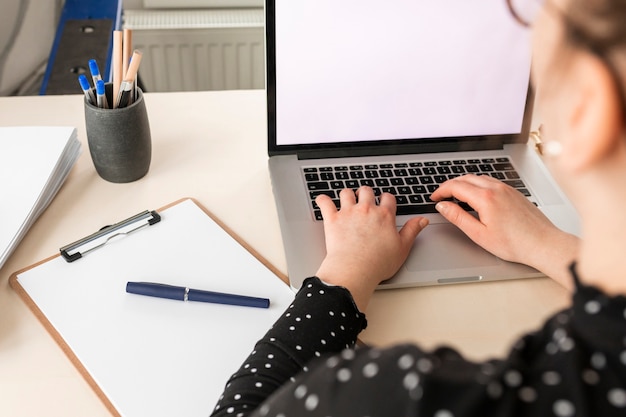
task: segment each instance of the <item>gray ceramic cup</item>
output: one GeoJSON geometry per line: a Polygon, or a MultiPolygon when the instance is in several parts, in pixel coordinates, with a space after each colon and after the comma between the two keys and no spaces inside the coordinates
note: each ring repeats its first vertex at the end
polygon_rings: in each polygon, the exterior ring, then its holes
{"type": "MultiPolygon", "coordinates": [[[[86,98],[84,102],[87,137],[91,157],[97,172],[101,178],[114,183],[128,183],[139,179],[145,176],[149,170],[151,159],[151,136],[143,93],[139,88],[136,100],[128,106],[114,109],[100,108],[92,104],[86,98]]],[[[108,103],[112,103],[112,83],[105,86],[108,103]]]]}

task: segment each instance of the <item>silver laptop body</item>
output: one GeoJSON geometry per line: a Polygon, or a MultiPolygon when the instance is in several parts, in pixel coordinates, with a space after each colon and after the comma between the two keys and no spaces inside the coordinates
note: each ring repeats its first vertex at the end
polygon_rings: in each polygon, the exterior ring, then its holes
{"type": "MultiPolygon", "coordinates": [[[[512,20],[503,1],[476,3],[462,0],[422,1],[387,0],[383,3],[338,0],[266,0],[266,28],[268,132],[269,167],[292,288],[299,288],[305,278],[315,274],[325,254],[323,223],[317,218],[312,202],[312,192],[305,180],[306,173],[314,169],[334,169],[338,167],[435,165],[441,161],[509,160],[521,178],[531,200],[558,226],[573,233],[579,233],[577,215],[550,175],[537,154],[527,144],[531,121],[533,96],[529,88],[530,56],[529,33],[512,20]]],[[[530,267],[504,261],[486,252],[438,214],[428,213],[430,224],[418,237],[406,263],[395,276],[381,284],[379,288],[389,288],[498,280],[542,276],[530,267]]],[[[411,215],[398,215],[399,228],[411,215]]]]}

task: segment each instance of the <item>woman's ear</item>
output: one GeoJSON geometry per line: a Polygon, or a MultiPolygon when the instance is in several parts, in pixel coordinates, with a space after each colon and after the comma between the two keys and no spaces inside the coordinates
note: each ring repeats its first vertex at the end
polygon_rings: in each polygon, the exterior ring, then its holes
{"type": "Polygon", "coordinates": [[[563,113],[565,128],[564,135],[567,137],[562,138],[563,151],[560,157],[562,163],[573,171],[580,171],[590,167],[608,157],[622,139],[621,134],[623,129],[622,106],[619,91],[619,87],[610,70],[600,58],[588,52],[581,52],[576,54],[566,76],[568,80],[571,88],[565,95],[568,99],[559,102],[564,106],[563,113]]]}

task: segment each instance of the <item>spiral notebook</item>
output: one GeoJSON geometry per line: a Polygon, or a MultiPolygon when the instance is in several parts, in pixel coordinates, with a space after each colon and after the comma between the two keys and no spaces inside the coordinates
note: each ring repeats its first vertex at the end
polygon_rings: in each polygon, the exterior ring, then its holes
{"type": "Polygon", "coordinates": [[[268,264],[191,199],[185,199],[157,211],[161,219],[158,223],[114,238],[70,263],[58,254],[12,275],[9,281],[114,415],[127,417],[206,416],[210,414],[230,375],[236,371],[261,337],[293,300],[293,292],[268,264]],[[162,299],[125,293],[127,281],[150,281],[213,291],[269,298],[271,306],[267,309],[162,299]]]}

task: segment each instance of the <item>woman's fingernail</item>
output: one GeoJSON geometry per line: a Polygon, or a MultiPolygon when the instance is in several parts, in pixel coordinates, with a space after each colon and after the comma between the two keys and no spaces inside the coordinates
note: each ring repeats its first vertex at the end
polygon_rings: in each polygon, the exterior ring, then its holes
{"type": "Polygon", "coordinates": [[[435,209],[440,212],[443,212],[445,209],[445,204],[441,202],[439,202],[435,205],[435,209]]]}
{"type": "Polygon", "coordinates": [[[421,228],[425,228],[429,223],[428,219],[424,218],[421,218],[419,222],[419,224],[421,228]]]}

